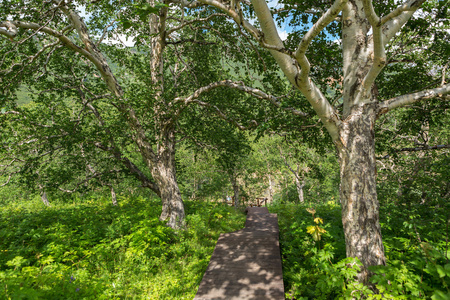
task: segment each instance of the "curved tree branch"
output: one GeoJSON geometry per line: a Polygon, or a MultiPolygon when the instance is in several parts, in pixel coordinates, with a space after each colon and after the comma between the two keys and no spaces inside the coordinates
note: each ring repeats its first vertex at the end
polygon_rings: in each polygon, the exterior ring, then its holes
{"type": "MultiPolygon", "coordinates": [[[[10,26],[13,26],[14,29],[8,32],[14,32],[17,28],[30,29],[42,32],[59,39],[67,48],[71,49],[85,57],[94,64],[99,71],[109,88],[116,96],[120,97],[123,93],[121,88],[103,56],[98,50],[94,43],[89,39],[85,25],[83,26],[80,24],[84,24],[80,17],[74,25],[74,26],[78,26],[77,31],[85,31],[85,35],[80,35],[80,37],[86,39],[82,41],[87,45],[86,49],[77,45],[68,37],[62,33],[46,26],[42,26],[39,24],[31,22],[13,21],[8,21],[10,26]]],[[[8,35],[7,33],[0,31],[0,34],[8,35]]]]}
{"type": "Polygon", "coordinates": [[[295,52],[295,57],[301,68],[301,71],[299,77],[300,81],[306,81],[310,71],[310,64],[306,56],[306,52],[310,44],[315,37],[329,24],[334,21],[337,16],[342,10],[348,0],[336,0],[333,4],[319,19],[310,29],[304,36],[295,52]]]}
{"type": "Polygon", "coordinates": [[[224,81],[215,82],[196,90],[193,94],[185,98],[177,98],[173,100],[176,102],[181,102],[185,105],[189,105],[191,103],[200,103],[195,100],[201,95],[201,94],[212,90],[221,87],[227,87],[242,91],[253,96],[258,98],[267,100],[277,107],[290,112],[295,115],[303,117],[310,116],[306,113],[290,107],[282,107],[281,103],[278,98],[268,94],[256,88],[246,86],[241,82],[234,82],[230,80],[222,80],[224,81]]]}

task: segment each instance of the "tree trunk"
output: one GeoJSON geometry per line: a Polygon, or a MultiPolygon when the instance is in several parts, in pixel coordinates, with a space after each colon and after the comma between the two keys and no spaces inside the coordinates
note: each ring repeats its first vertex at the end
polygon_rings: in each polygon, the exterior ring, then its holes
{"type": "MultiPolygon", "coordinates": [[[[155,113],[155,122],[156,126],[160,131],[157,137],[157,153],[156,157],[149,166],[152,167],[152,175],[159,187],[162,204],[162,212],[159,220],[168,220],[167,225],[172,228],[177,229],[184,227],[185,217],[184,206],[176,179],[175,156],[175,144],[174,121],[167,109],[167,104],[163,96],[164,87],[163,68],[164,64],[163,55],[166,44],[165,42],[166,34],[166,22],[168,7],[162,7],[157,14],[151,14],[149,18],[149,26],[151,37],[151,55],[150,59],[151,81],[154,86],[154,97],[156,101],[153,108],[155,113]]],[[[153,7],[157,1],[153,0],[146,0],[153,7]]]]}
{"type": "Polygon", "coordinates": [[[239,205],[239,187],[237,181],[237,179],[233,171],[231,174],[230,172],[230,180],[233,187],[234,195],[234,206],[237,208],[239,205]]]}
{"type": "Polygon", "coordinates": [[[111,194],[112,204],[115,206],[119,205],[118,204],[115,191],[112,185],[110,187],[111,194]]]}
{"type": "Polygon", "coordinates": [[[40,183],[38,186],[41,192],[41,199],[44,204],[45,205],[49,207],[50,205],[50,204],[47,197],[46,193],[42,185],[40,183]]]}
{"type": "Polygon", "coordinates": [[[271,174],[270,165],[268,161],[267,162],[268,179],[269,181],[269,198],[268,196],[269,203],[272,203],[273,201],[273,183],[271,174]]]}
{"type": "Polygon", "coordinates": [[[179,229],[184,226],[185,217],[184,204],[182,200],[181,195],[176,179],[175,169],[171,167],[170,162],[165,159],[161,159],[154,170],[153,175],[159,184],[161,193],[162,207],[162,212],[159,220],[163,221],[168,220],[167,225],[172,228],[179,229]]]}
{"type": "Polygon", "coordinates": [[[49,208],[50,204],[49,202],[45,191],[43,191],[41,195],[41,200],[43,201],[44,205],[48,206],[49,208]]]}
{"type": "Polygon", "coordinates": [[[376,167],[374,133],[375,112],[373,105],[367,104],[362,106],[344,122],[340,133],[343,146],[338,146],[338,150],[340,162],[340,199],[342,207],[342,219],[345,235],[347,257],[358,257],[364,266],[358,276],[360,282],[367,284],[370,274],[367,267],[377,265],[386,265],[379,220],[379,206],[376,188],[376,167]]]}
{"type": "Polygon", "coordinates": [[[304,194],[303,189],[305,185],[305,181],[303,180],[301,183],[300,180],[299,181],[298,176],[294,176],[295,178],[296,186],[300,203],[303,203],[304,201],[304,194]]]}
{"type": "Polygon", "coordinates": [[[168,220],[167,225],[172,228],[177,229],[184,227],[185,217],[184,204],[182,200],[181,195],[176,179],[175,154],[175,149],[174,132],[172,128],[162,130],[162,134],[158,148],[158,156],[157,160],[154,164],[152,171],[152,175],[159,187],[162,203],[162,212],[160,218],[163,221],[168,220]]]}
{"type": "Polygon", "coordinates": [[[268,201],[269,203],[273,203],[273,195],[274,193],[272,177],[271,176],[269,172],[268,176],[269,182],[269,194],[268,201]]]}

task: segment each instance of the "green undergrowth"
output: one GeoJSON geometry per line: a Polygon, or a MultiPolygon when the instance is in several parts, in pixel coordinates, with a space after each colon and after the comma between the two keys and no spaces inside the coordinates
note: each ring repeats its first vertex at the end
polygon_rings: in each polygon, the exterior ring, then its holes
{"type": "Polygon", "coordinates": [[[238,230],[244,226],[245,215],[231,208],[218,204],[186,201],[187,229],[183,231],[175,231],[165,226],[158,218],[161,211],[160,200],[150,200],[140,196],[134,197],[119,197],[119,207],[112,206],[107,199],[91,199],[70,203],[53,203],[51,207],[45,207],[38,199],[2,204],[0,218],[0,299],[193,299],[220,233],[238,230]]]}
{"type": "Polygon", "coordinates": [[[450,299],[450,245],[448,239],[448,223],[450,207],[421,205],[404,207],[403,205],[393,204],[382,207],[380,213],[383,239],[387,258],[387,266],[371,268],[375,275],[371,277],[372,283],[382,294],[374,295],[371,290],[355,281],[354,279],[360,263],[357,259],[345,257],[345,240],[342,227],[340,206],[332,202],[326,204],[314,205],[297,205],[289,204],[273,206],[270,211],[278,214],[280,229],[280,242],[283,264],[283,274],[287,299],[426,299],[441,300],[450,299]]]}

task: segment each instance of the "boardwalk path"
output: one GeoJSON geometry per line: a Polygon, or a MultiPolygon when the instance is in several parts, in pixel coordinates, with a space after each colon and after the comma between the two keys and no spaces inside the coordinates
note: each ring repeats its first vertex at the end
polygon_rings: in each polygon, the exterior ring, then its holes
{"type": "Polygon", "coordinates": [[[200,284],[198,291],[194,300],[219,299],[236,299],[242,300],[246,299],[259,300],[271,299],[278,300],[285,299],[280,251],[278,238],[279,234],[277,215],[269,213],[266,207],[249,207],[245,229],[220,235],[207,269],[200,284]]]}

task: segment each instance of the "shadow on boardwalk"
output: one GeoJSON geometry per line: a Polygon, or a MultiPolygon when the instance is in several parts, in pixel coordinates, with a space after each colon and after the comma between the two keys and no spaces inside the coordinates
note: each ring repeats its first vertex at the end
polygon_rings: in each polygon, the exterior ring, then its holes
{"type": "Polygon", "coordinates": [[[269,213],[266,207],[248,207],[247,212],[247,219],[245,228],[239,231],[223,234],[219,238],[207,269],[200,284],[195,300],[218,299],[248,299],[257,300],[272,299],[277,300],[284,299],[284,291],[281,260],[278,237],[279,233],[277,215],[269,213]]]}

